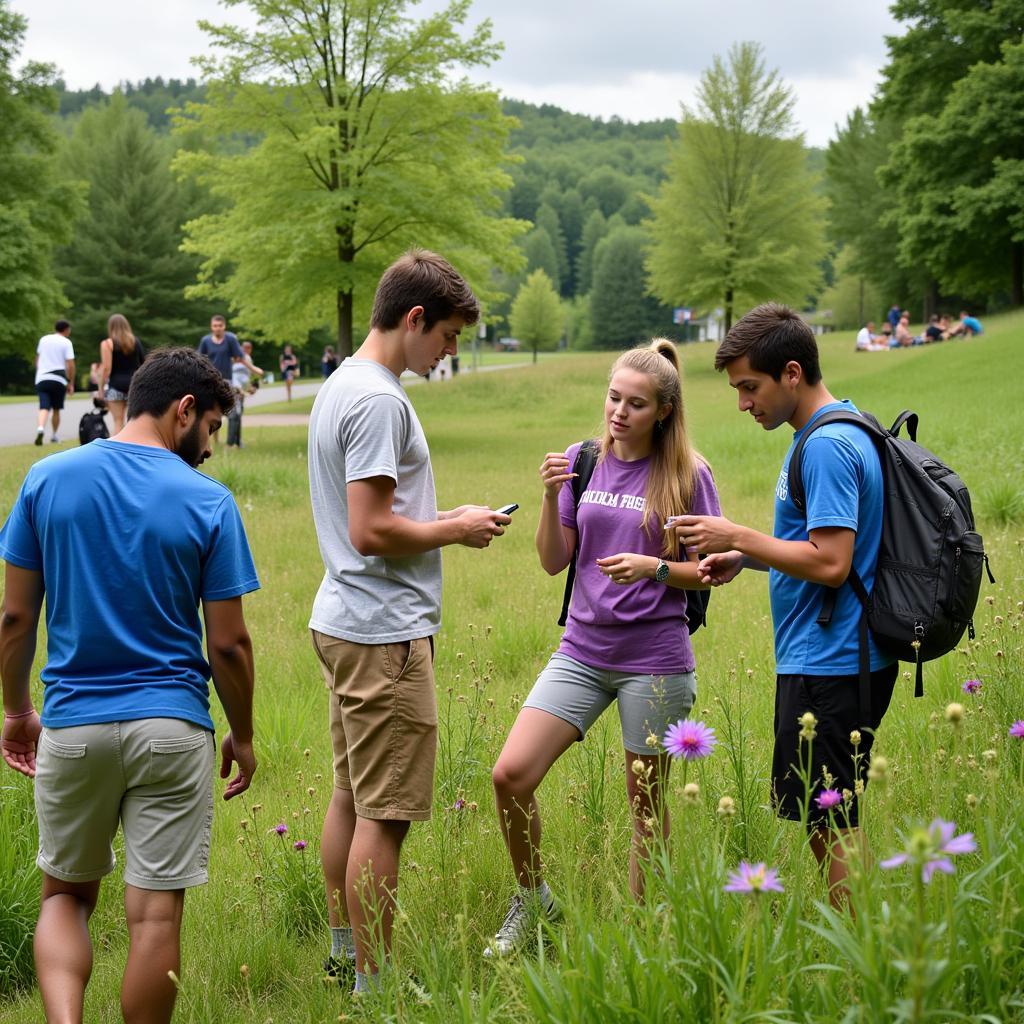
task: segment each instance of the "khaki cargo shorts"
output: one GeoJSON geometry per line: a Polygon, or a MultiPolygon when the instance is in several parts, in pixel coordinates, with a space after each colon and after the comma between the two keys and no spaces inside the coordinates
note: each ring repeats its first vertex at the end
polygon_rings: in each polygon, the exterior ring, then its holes
{"type": "Polygon", "coordinates": [[[312,640],[330,693],[330,719],[335,787],[352,791],[356,814],[364,818],[409,821],[430,819],[437,740],[437,711],[433,667],[433,640],[428,637],[398,643],[364,645],[336,638],[311,630],[312,640]]]}
{"type": "Polygon", "coordinates": [[[125,883],[148,890],[176,890],[206,883],[213,807],[214,734],[196,724],[179,719],[155,718],[43,730],[38,741],[35,798],[39,830],[38,867],[53,878],[74,883],[94,881],[110,873],[116,864],[112,843],[120,822],[125,840],[125,883]]]}

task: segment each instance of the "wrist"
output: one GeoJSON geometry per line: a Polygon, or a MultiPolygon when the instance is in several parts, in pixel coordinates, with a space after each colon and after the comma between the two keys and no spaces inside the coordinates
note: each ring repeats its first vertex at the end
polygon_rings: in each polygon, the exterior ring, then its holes
{"type": "Polygon", "coordinates": [[[8,719],[20,719],[28,717],[36,712],[34,707],[30,707],[29,709],[16,713],[8,712],[5,708],[4,713],[4,717],[8,719]]]}

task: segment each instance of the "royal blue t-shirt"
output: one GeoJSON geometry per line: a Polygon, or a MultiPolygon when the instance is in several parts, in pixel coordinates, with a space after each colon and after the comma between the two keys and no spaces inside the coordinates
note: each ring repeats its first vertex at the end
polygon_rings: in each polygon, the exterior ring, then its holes
{"type": "Polygon", "coordinates": [[[0,533],[0,557],[14,565],[42,573],[46,596],[47,663],[40,676],[44,682],[43,725],[50,728],[157,717],[179,718],[212,730],[208,686],[210,667],[204,655],[199,602],[230,599],[257,589],[259,584],[237,507],[228,488],[187,465],[180,457],[165,449],[98,439],[85,446],[45,458],[30,469],[9,517],[0,533]]]}
{"type": "MultiPolygon", "coordinates": [[[[858,411],[850,401],[831,403],[817,411],[805,427],[795,433],[778,479],[776,490],[774,535],[782,540],[805,541],[813,528],[844,527],[856,531],[852,563],[869,593],[873,586],[881,534],[884,493],[880,459],[867,432],[852,424],[829,424],[814,432],[804,447],[801,466],[806,497],[806,514],[795,507],[788,486],[788,469],[794,445],[822,414],[836,410],[858,411]]],[[[768,575],[774,631],[777,673],[827,676],[854,675],[859,671],[859,623],[862,607],[850,585],[840,587],[830,625],[821,627],[817,622],[824,588],[820,585],[800,580],[773,569],[768,575]]],[[[871,671],[889,665],[894,660],[882,654],[871,640],[871,671]]]]}

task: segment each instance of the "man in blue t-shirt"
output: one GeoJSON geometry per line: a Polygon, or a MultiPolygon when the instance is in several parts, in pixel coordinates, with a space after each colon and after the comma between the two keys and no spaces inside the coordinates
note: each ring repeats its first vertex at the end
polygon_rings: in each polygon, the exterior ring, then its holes
{"type": "Polygon", "coordinates": [[[200,340],[197,351],[208,358],[227,381],[232,382],[235,360],[240,361],[253,375],[262,376],[264,372],[252,362],[250,345],[247,350],[242,346],[234,333],[226,330],[226,321],[223,315],[217,314],[212,317],[210,323],[210,332],[200,340]]]}
{"type": "MultiPolygon", "coordinates": [[[[773,801],[780,817],[807,822],[814,856],[827,868],[832,902],[838,907],[847,896],[847,857],[864,849],[858,830],[858,797],[865,786],[874,733],[891,700],[898,665],[870,643],[871,701],[867,720],[862,719],[858,688],[860,603],[851,587],[842,585],[855,567],[869,593],[873,585],[880,541],[884,494],[880,461],[868,434],[853,424],[829,424],[813,432],[804,447],[801,465],[806,494],[806,512],[795,508],[787,481],[792,444],[776,483],[774,535],[770,536],[718,517],[687,516],[677,520],[680,542],[702,555],[698,575],[711,586],[728,582],[744,567],[768,570],[777,667],[774,752],[772,766],[773,801]],[[839,588],[831,621],[826,627],[817,622],[825,587],[839,588]]],[[[715,364],[738,392],[738,405],[767,431],[787,424],[795,431],[793,446],[826,411],[855,408],[832,397],[822,380],[817,346],[810,328],[795,311],[773,302],[755,308],[735,324],[717,350],[715,364]]]]}
{"type": "Polygon", "coordinates": [[[45,875],[35,941],[37,975],[47,1020],[80,1020],[93,957],[87,923],[97,901],[101,879],[114,869],[113,837],[123,827],[129,950],[120,999],[126,1020],[170,1020],[177,990],[168,972],[180,972],[180,931],[185,889],[206,882],[212,811],[213,723],[209,711],[208,681],[211,675],[230,728],[221,745],[221,778],[239,768],[223,794],[227,800],[248,788],[256,766],[252,743],[253,651],[243,618],[241,596],[259,587],[237,506],[226,487],[195,470],[209,455],[209,439],[235,401],[230,386],[209,361],[188,348],[154,352],[133,377],[125,426],[116,439],[102,440],[42,460],[30,469],[0,536],[0,557],[6,562],[0,652],[4,715],[1,745],[6,764],[34,780],[39,830],[38,865],[45,875]],[[44,594],[46,606],[47,659],[43,672],[42,718],[32,705],[30,675],[44,594]],[[205,622],[209,662],[201,646],[205,622]]]}

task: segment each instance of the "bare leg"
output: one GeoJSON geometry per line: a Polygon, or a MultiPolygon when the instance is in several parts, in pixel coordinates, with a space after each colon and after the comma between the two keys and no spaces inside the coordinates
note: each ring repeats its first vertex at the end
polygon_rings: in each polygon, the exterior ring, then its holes
{"type": "Polygon", "coordinates": [[[321,837],[320,856],[325,881],[329,923],[330,928],[341,927],[348,923],[348,914],[345,897],[346,875],[356,820],[353,796],[351,790],[335,788],[326,813],[321,837]]]}
{"type": "Polygon", "coordinates": [[[113,424],[113,434],[119,433],[124,426],[126,403],[119,401],[108,401],[108,406],[111,413],[113,424]]]}
{"type": "Polygon", "coordinates": [[[537,887],[542,880],[542,867],[540,857],[541,825],[535,791],[554,763],[580,736],[575,726],[547,712],[532,708],[523,708],[517,717],[492,772],[499,821],[519,884],[525,887],[537,887]]]}
{"type": "Polygon", "coordinates": [[[52,429],[52,433],[55,437],[59,430],[61,419],[61,410],[53,409],[51,421],[52,429]]]}
{"type": "Polygon", "coordinates": [[[88,921],[95,907],[101,882],[67,883],[44,874],[40,912],[34,938],[35,965],[46,1018],[49,1024],[77,1024],[83,1020],[84,992],[91,973],[93,961],[88,921]]]}
{"type": "Polygon", "coordinates": [[[645,881],[641,863],[649,860],[651,842],[660,821],[661,836],[667,843],[670,833],[670,815],[664,801],[663,788],[668,782],[671,760],[667,755],[651,755],[634,753],[626,749],[625,753],[626,771],[626,786],[633,822],[633,829],[629,861],[629,885],[631,893],[638,902],[643,902],[645,881]],[[643,772],[637,775],[632,764],[639,760],[644,766],[643,772]]]}
{"type": "Polygon", "coordinates": [[[129,935],[129,951],[121,989],[121,1009],[126,1024],[165,1024],[171,1020],[177,993],[177,989],[168,972],[180,973],[180,932],[185,893],[184,889],[163,891],[148,890],[126,885],[125,906],[129,935]]]}
{"type": "Polygon", "coordinates": [[[40,408],[38,411],[37,420],[37,425],[38,429],[43,430],[45,429],[47,418],[49,414],[49,410],[40,408]]]}
{"type": "Polygon", "coordinates": [[[348,914],[356,947],[356,970],[365,973],[375,973],[380,965],[376,959],[378,949],[390,954],[395,901],[397,896],[400,849],[410,825],[410,821],[382,820],[357,817],[351,843],[346,879],[348,914]]]}
{"type": "Polygon", "coordinates": [[[849,889],[846,883],[849,873],[851,860],[859,859],[866,868],[869,854],[866,837],[859,828],[846,828],[833,831],[827,827],[811,832],[810,845],[820,867],[827,871],[830,904],[835,909],[849,908],[853,912],[849,889]]]}

